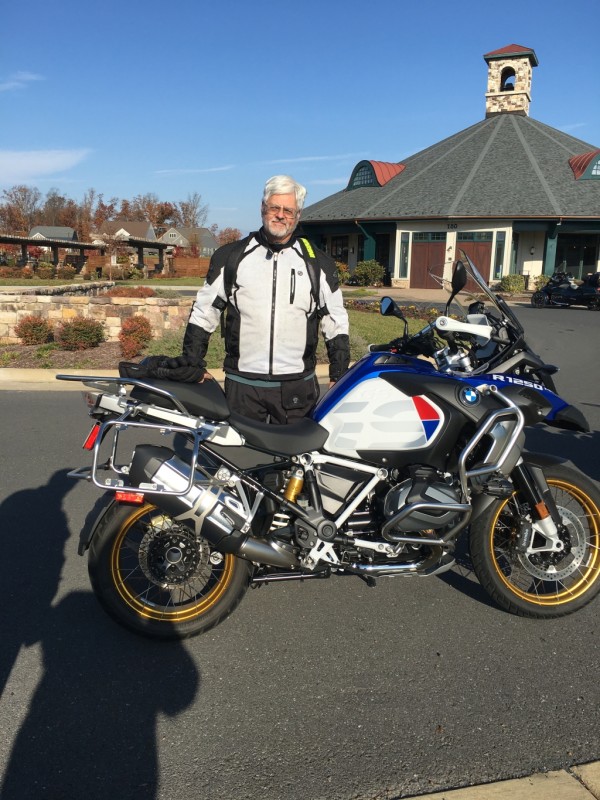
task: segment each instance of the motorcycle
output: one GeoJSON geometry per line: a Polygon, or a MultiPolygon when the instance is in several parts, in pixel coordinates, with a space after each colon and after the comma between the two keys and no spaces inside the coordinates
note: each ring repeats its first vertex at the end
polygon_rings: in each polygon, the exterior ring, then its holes
{"type": "Polygon", "coordinates": [[[574,281],[572,274],[561,272],[553,274],[544,287],[532,294],[531,301],[531,306],[538,308],[550,306],[561,307],[584,306],[591,310],[600,310],[600,273],[591,274],[579,284],[574,281]]]}
{"type": "MultiPolygon", "coordinates": [[[[380,577],[440,575],[455,566],[458,542],[465,538],[476,578],[495,603],[508,612],[526,617],[549,618],[570,614],[590,602],[600,589],[600,492],[589,478],[559,458],[525,451],[525,428],[539,423],[580,432],[589,430],[583,415],[541,382],[550,374],[526,346],[523,331],[510,309],[490,290],[465,254],[454,270],[451,300],[465,288],[467,277],[494,309],[487,313],[477,297],[464,320],[445,313],[414,336],[405,331],[394,342],[374,346],[321,398],[310,417],[284,427],[252,421],[231,410],[216,380],[184,385],[168,381],[58,375],[59,380],[82,380],[93,426],[83,447],[92,454],[92,464],[69,473],[104,490],[99,516],[82,530],[79,554],[87,553],[90,582],[101,605],[115,621],[138,634],[161,639],[181,638],[206,632],[233,612],[249,587],[285,581],[354,576],[373,586],[380,577]]],[[[381,311],[405,319],[391,298],[383,298],[381,311]]]]}

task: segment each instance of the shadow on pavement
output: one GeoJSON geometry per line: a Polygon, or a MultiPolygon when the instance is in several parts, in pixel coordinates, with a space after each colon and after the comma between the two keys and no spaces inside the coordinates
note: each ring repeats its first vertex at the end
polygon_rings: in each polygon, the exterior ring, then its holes
{"type": "Polygon", "coordinates": [[[156,737],[158,715],[176,715],[193,702],[201,681],[193,661],[181,643],[171,642],[166,645],[131,635],[105,617],[91,592],[72,591],[53,604],[61,585],[65,543],[69,533],[62,502],[74,484],[63,469],[55,473],[46,485],[14,493],[0,506],[0,534],[5,565],[4,586],[10,612],[2,634],[1,667],[2,688],[12,683],[10,676],[22,649],[40,644],[43,672],[29,704],[25,718],[15,738],[4,774],[0,795],[5,800],[29,798],[85,798],[89,800],[121,797],[155,799],[159,777],[156,737]]]}

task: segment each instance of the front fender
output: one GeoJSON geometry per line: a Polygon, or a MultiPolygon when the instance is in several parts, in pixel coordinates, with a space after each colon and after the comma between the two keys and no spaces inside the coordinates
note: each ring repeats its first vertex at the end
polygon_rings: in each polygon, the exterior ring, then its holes
{"type": "MultiPolygon", "coordinates": [[[[532,466],[542,469],[548,467],[566,463],[567,459],[550,454],[540,453],[536,453],[525,451],[521,454],[524,462],[532,466]]],[[[471,521],[473,521],[483,514],[499,498],[483,493],[474,497],[472,501],[472,512],[471,521]]]]}

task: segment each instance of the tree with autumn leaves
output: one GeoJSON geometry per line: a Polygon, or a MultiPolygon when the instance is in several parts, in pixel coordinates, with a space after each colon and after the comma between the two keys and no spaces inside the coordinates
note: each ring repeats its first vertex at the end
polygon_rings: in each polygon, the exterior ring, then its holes
{"type": "MultiPolygon", "coordinates": [[[[208,205],[203,204],[200,193],[192,193],[184,200],[176,202],[162,201],[153,193],[138,195],[131,199],[119,199],[115,197],[105,200],[104,196],[93,189],[87,190],[79,203],[65,196],[57,188],[51,188],[44,197],[36,187],[18,185],[2,191],[0,199],[0,231],[12,235],[27,236],[35,225],[70,227],[77,231],[80,241],[89,241],[91,234],[99,231],[104,222],[120,219],[131,221],[146,221],[152,224],[158,236],[169,227],[186,228],[198,228],[205,224],[208,213],[208,205]]],[[[211,229],[221,244],[241,238],[241,232],[230,227],[220,231],[214,224],[211,229]]]]}

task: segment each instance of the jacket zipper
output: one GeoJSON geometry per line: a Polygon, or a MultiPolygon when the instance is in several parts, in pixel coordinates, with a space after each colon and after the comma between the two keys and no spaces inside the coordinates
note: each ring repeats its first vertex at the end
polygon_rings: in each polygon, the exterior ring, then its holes
{"type": "Polygon", "coordinates": [[[274,346],[275,311],[276,303],[277,266],[278,258],[278,253],[273,253],[273,266],[272,289],[271,315],[270,336],[269,370],[271,377],[273,374],[274,346]]]}
{"type": "Polygon", "coordinates": [[[292,268],[290,278],[290,305],[294,303],[295,296],[296,282],[296,274],[294,268],[292,268]]]}

